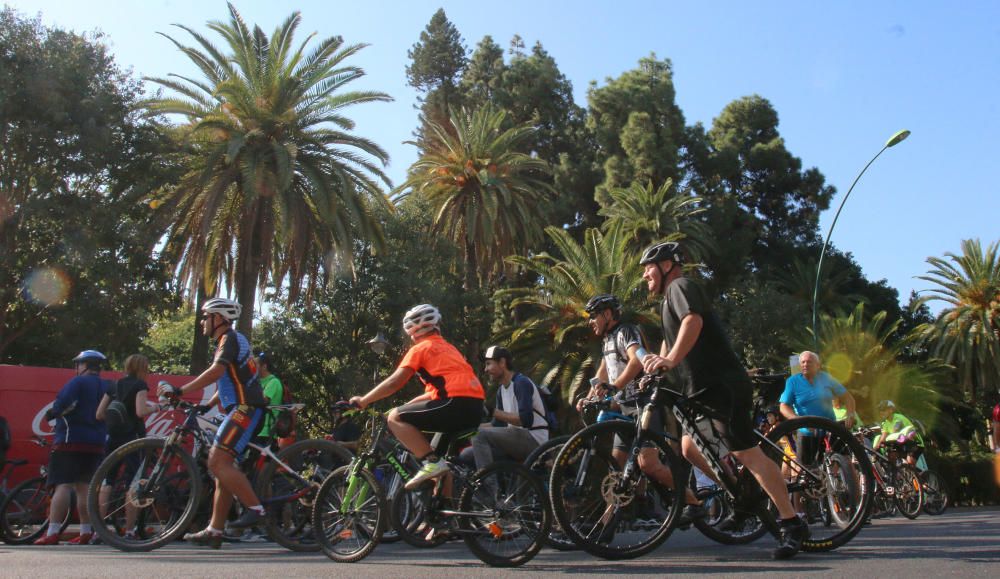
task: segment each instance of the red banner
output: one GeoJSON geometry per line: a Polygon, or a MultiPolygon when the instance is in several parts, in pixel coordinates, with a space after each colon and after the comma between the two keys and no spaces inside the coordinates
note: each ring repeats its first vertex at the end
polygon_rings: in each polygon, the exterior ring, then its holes
{"type": "MultiPolygon", "coordinates": [[[[39,466],[47,464],[49,449],[32,442],[37,435],[51,441],[54,425],[44,420],[44,415],[63,386],[75,376],[75,371],[71,369],[0,365],[0,414],[6,418],[11,429],[12,447],[7,453],[8,458],[23,458],[29,460],[29,465],[18,467],[12,474],[7,486],[12,486],[21,480],[38,475],[39,466]]],[[[183,415],[173,411],[154,412],[146,418],[147,436],[166,436],[183,415]]],[[[149,375],[146,381],[150,386],[149,401],[155,404],[157,383],[162,380],[179,387],[193,379],[187,376],[149,375]]],[[[206,403],[216,390],[213,383],[199,392],[190,393],[184,397],[188,401],[201,404],[206,403]]],[[[118,372],[102,372],[101,377],[113,382],[124,374],[118,372]]]]}

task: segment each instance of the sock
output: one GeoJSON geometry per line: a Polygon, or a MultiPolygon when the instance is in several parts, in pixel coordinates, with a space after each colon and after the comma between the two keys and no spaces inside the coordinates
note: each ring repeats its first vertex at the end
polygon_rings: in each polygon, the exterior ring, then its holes
{"type": "Polygon", "coordinates": [[[265,510],[263,506],[261,505],[255,505],[257,506],[252,506],[247,508],[254,511],[260,515],[264,515],[265,514],[265,510]]]}
{"type": "Polygon", "coordinates": [[[223,534],[223,530],[221,529],[217,529],[209,525],[206,529],[209,533],[215,535],[219,535],[223,534]]]}
{"type": "Polygon", "coordinates": [[[781,519],[779,522],[780,525],[785,526],[791,526],[797,524],[802,519],[797,515],[787,519],[781,519]]]}
{"type": "Polygon", "coordinates": [[[47,535],[54,535],[60,532],[62,525],[61,523],[50,523],[48,526],[47,535]]]}
{"type": "Polygon", "coordinates": [[[90,524],[81,523],[80,526],[80,534],[86,534],[91,533],[93,532],[92,525],[90,524]]]}

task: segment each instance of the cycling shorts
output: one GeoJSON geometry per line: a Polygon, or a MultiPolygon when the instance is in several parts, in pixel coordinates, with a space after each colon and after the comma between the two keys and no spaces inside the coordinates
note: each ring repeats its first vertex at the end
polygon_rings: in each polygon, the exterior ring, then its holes
{"type": "MultiPolygon", "coordinates": [[[[621,405],[621,413],[626,416],[634,420],[638,420],[642,412],[644,405],[648,403],[648,396],[644,396],[636,400],[633,404],[637,403],[638,408],[634,405],[630,405],[626,402],[621,405]]],[[[663,420],[664,408],[653,408],[651,417],[648,422],[648,429],[653,432],[664,433],[663,420]]],[[[630,451],[632,439],[624,440],[617,433],[614,437],[613,445],[615,449],[625,452],[630,451]]],[[[649,441],[646,441],[641,444],[641,448],[648,448],[655,447],[655,444],[649,441]]]]}
{"type": "Polygon", "coordinates": [[[818,458],[823,442],[823,438],[812,434],[804,434],[799,432],[796,437],[796,446],[798,450],[797,454],[800,460],[804,465],[811,466],[815,464],[818,458]]]}
{"type": "Polygon", "coordinates": [[[240,455],[261,426],[264,409],[243,405],[236,405],[229,411],[217,432],[214,441],[214,447],[222,449],[236,457],[240,455]]]}
{"type": "Polygon", "coordinates": [[[451,433],[476,428],[483,420],[483,400],[477,398],[463,397],[456,397],[425,401],[404,405],[395,409],[401,421],[412,425],[425,432],[434,432],[451,433]]]}
{"type": "Polygon", "coordinates": [[[722,384],[711,387],[694,399],[712,413],[711,422],[720,439],[730,451],[743,451],[757,446],[758,442],[752,419],[753,407],[753,393],[751,384],[736,383],[738,384],[722,384]]]}

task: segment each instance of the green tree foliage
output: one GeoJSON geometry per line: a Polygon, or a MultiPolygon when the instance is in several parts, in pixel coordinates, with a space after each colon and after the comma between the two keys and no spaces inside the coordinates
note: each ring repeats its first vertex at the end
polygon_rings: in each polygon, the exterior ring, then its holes
{"type": "Polygon", "coordinates": [[[64,366],[80,348],[99,348],[117,361],[136,351],[152,315],[169,306],[172,300],[168,277],[150,256],[156,237],[150,233],[148,207],[136,202],[172,170],[170,153],[154,122],[141,119],[133,110],[141,85],[117,67],[99,35],[89,38],[70,32],[42,26],[38,19],[24,19],[8,7],[0,11],[0,362],[64,366]]]}
{"type": "MultiPolygon", "coordinates": [[[[143,340],[141,351],[150,359],[150,372],[183,375],[190,373],[191,355],[191,328],[196,322],[195,310],[189,305],[185,304],[175,311],[167,313],[155,319],[143,340]]],[[[208,349],[207,341],[204,347],[208,349]]]]}
{"type": "Polygon", "coordinates": [[[514,256],[508,260],[534,274],[538,282],[536,286],[505,289],[497,292],[497,300],[509,311],[518,310],[517,320],[508,320],[496,328],[495,341],[510,345],[521,368],[569,401],[584,390],[587,379],[593,375],[600,363],[599,342],[588,327],[584,306],[592,296],[602,293],[614,294],[622,300],[624,310],[623,318],[655,328],[659,320],[648,303],[638,259],[621,230],[613,229],[603,234],[596,228],[586,230],[583,244],[577,243],[565,229],[550,226],[545,230],[558,252],[554,254],[542,253],[528,257],[514,256]]]}
{"type": "Polygon", "coordinates": [[[788,373],[788,356],[793,353],[809,319],[811,310],[808,303],[790,298],[776,282],[758,276],[749,275],[741,278],[727,290],[716,306],[716,310],[728,332],[731,343],[748,368],[761,368],[773,373],[788,373]]]}
{"type": "Polygon", "coordinates": [[[504,258],[510,254],[524,254],[541,235],[541,222],[536,209],[551,193],[551,188],[544,180],[549,168],[544,161],[524,153],[521,148],[533,132],[531,125],[509,125],[507,113],[490,105],[471,111],[454,111],[447,126],[432,122],[427,125],[434,138],[414,145],[421,146],[420,156],[410,169],[410,178],[398,188],[402,195],[419,194],[431,202],[435,212],[434,229],[452,239],[463,252],[466,289],[477,289],[489,275],[502,272],[504,258]]]}
{"type": "Polygon", "coordinates": [[[592,130],[603,161],[604,179],[595,192],[597,202],[604,207],[610,202],[608,195],[611,189],[627,187],[635,182],[643,184],[650,181],[658,187],[668,179],[681,182],[681,150],[684,145],[685,125],[683,114],[676,103],[670,59],[659,60],[653,54],[639,60],[639,67],[607,81],[601,88],[593,82],[588,92],[589,111],[588,124],[592,130]]]}
{"type": "Polygon", "coordinates": [[[970,400],[977,402],[990,391],[1000,388],[1000,242],[994,242],[984,249],[979,239],[963,240],[961,254],[946,253],[944,258],[931,257],[926,260],[933,268],[922,279],[935,285],[919,303],[941,301],[947,304],[932,323],[921,324],[915,331],[933,355],[954,366],[958,371],[961,383],[970,400]]]}
{"type": "MultiPolygon", "coordinates": [[[[347,85],[365,75],[361,69],[345,62],[366,45],[346,45],[340,36],[326,38],[306,53],[310,38],[296,46],[294,36],[302,17],[296,11],[268,37],[259,27],[249,28],[231,3],[229,22],[212,22],[207,26],[224,40],[228,52],[219,51],[205,36],[185,26],[177,25],[191,35],[197,46],[186,46],[170,38],[200,70],[201,80],[179,75],[149,79],[179,94],[176,98],[156,98],[147,104],[152,111],[185,117],[190,138],[188,170],[179,183],[158,198],[169,225],[165,256],[176,265],[181,281],[194,291],[200,286],[212,291],[223,282],[234,288],[246,311],[252,311],[257,295],[268,283],[289,285],[289,299],[295,300],[304,286],[308,296],[317,286],[334,250],[350,252],[355,235],[381,243],[383,234],[371,213],[372,206],[388,205],[379,183],[390,184],[382,169],[389,159],[384,150],[372,141],[353,134],[354,122],[344,115],[349,106],[391,100],[385,93],[369,91],[344,92],[347,85]]],[[[240,319],[240,331],[250,334],[250,315],[240,319]]]]}
{"type": "Polygon", "coordinates": [[[438,8],[418,40],[407,53],[411,61],[406,67],[406,75],[409,84],[421,93],[421,108],[424,125],[417,133],[418,140],[424,137],[427,122],[446,123],[451,110],[460,108],[465,104],[462,95],[458,88],[463,73],[468,63],[464,41],[456,28],[448,19],[443,9],[438,8]]]}

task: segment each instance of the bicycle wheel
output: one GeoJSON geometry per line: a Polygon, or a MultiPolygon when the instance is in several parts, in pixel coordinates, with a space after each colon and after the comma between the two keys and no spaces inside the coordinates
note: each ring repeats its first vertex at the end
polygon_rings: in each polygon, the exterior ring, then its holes
{"type": "Polygon", "coordinates": [[[467,546],[479,559],[491,566],[500,567],[519,566],[531,560],[541,548],[550,530],[551,521],[544,485],[529,469],[521,464],[510,462],[496,462],[474,474],[467,482],[459,501],[459,510],[464,513],[458,516],[458,523],[467,546]]]}
{"type": "Polygon", "coordinates": [[[872,505],[874,490],[874,476],[871,463],[861,443],[841,425],[822,417],[806,416],[782,422],[760,443],[764,453],[794,478],[787,485],[795,504],[797,492],[809,498],[823,501],[832,509],[836,510],[837,525],[825,525],[823,520],[808,521],[811,537],[802,543],[802,550],[809,552],[830,551],[849,542],[861,529],[872,505]],[[779,441],[785,437],[793,439],[800,428],[815,433],[826,433],[828,451],[821,452],[815,464],[804,464],[798,456],[785,451],[779,441]]]}
{"type": "MultiPolygon", "coordinates": [[[[591,425],[570,438],[558,454],[550,477],[549,491],[553,513],[561,528],[574,543],[591,554],[608,559],[624,559],[638,557],[656,548],[670,535],[683,507],[685,484],[668,485],[659,483],[649,478],[636,467],[631,473],[625,473],[611,455],[615,435],[630,443],[636,435],[634,425],[623,421],[613,421],[591,425]]],[[[659,435],[644,432],[637,444],[647,444],[654,448],[660,461],[674,473],[680,473],[681,480],[686,480],[687,472],[673,451],[659,435]]]]}
{"type": "MultiPolygon", "coordinates": [[[[0,529],[3,533],[5,542],[11,545],[23,545],[32,543],[46,532],[49,522],[48,518],[51,496],[45,477],[37,477],[22,482],[13,488],[0,504],[0,529]]],[[[73,510],[72,502],[61,527],[60,533],[68,527],[73,510]]]]}
{"type": "Polygon", "coordinates": [[[330,559],[340,562],[356,562],[369,555],[379,543],[385,526],[386,505],[382,491],[374,476],[367,470],[359,469],[353,474],[354,466],[348,465],[335,470],[325,479],[317,492],[312,513],[316,540],[320,548],[330,559]]]}
{"type": "Polygon", "coordinates": [[[940,515],[946,510],[949,505],[949,497],[947,487],[943,479],[934,471],[928,470],[921,473],[920,477],[923,486],[924,500],[924,512],[933,516],[940,515]]]}
{"type": "Polygon", "coordinates": [[[900,513],[908,519],[917,519],[923,507],[923,491],[918,471],[913,467],[907,464],[899,464],[896,469],[893,481],[895,503],[900,513]]]}
{"type": "Polygon", "coordinates": [[[150,551],[163,546],[177,538],[190,527],[201,499],[202,483],[194,458],[177,446],[166,446],[167,439],[145,438],[130,442],[118,448],[104,459],[91,480],[87,498],[87,506],[94,530],[105,543],[123,551],[150,551]],[[106,481],[122,491],[110,493],[107,504],[100,505],[100,488],[106,481]],[[134,535],[125,534],[134,529],[134,535]]]}
{"type": "Polygon", "coordinates": [[[448,521],[436,515],[437,510],[443,507],[446,499],[435,496],[435,485],[423,485],[414,490],[399,489],[390,502],[390,524],[399,538],[411,546],[419,548],[434,548],[446,542],[452,535],[448,521]]]}
{"type": "Polygon", "coordinates": [[[267,512],[264,522],[267,535],[278,544],[290,550],[302,552],[313,552],[321,549],[314,537],[312,525],[312,511],[316,490],[332,471],[351,462],[352,454],[335,442],[319,439],[310,439],[297,442],[280,451],[276,457],[308,482],[307,487],[276,461],[270,460],[261,472],[257,482],[257,494],[267,512]]]}
{"type": "Polygon", "coordinates": [[[707,492],[698,493],[708,514],[705,518],[695,520],[693,524],[703,535],[721,544],[730,545],[748,544],[767,534],[767,528],[757,515],[736,510],[733,499],[723,490],[716,488],[707,492]]]}
{"type": "MultiPolygon", "coordinates": [[[[549,440],[538,447],[525,459],[524,464],[534,475],[540,479],[547,488],[549,476],[554,466],[556,457],[564,444],[569,440],[570,435],[564,435],[549,440]]],[[[561,551],[571,551],[579,548],[562,530],[552,516],[553,522],[551,530],[545,541],[546,545],[561,551]]]]}

